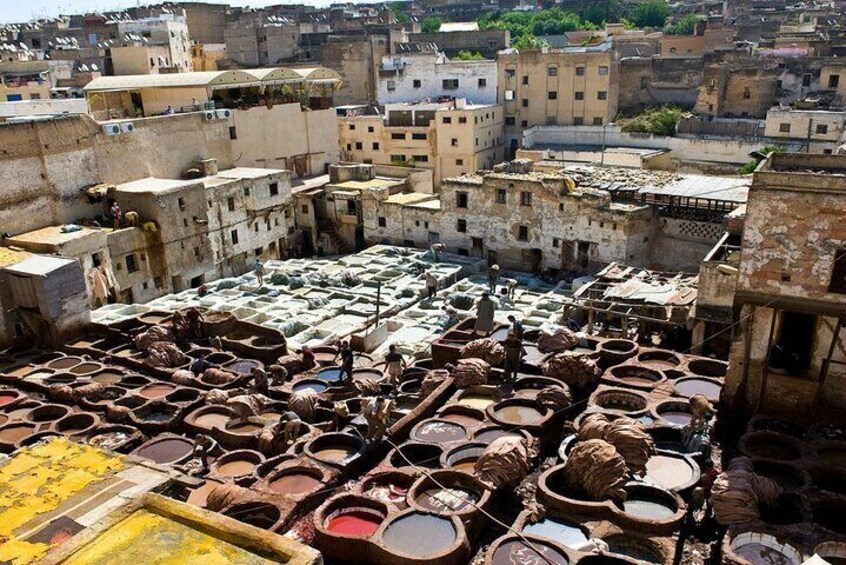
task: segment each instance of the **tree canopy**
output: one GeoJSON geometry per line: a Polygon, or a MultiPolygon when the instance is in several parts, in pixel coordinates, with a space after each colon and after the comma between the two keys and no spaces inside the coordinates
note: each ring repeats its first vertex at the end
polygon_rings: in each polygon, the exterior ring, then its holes
{"type": "Polygon", "coordinates": [[[443,21],[439,17],[431,16],[424,19],[421,24],[421,31],[427,33],[440,31],[439,30],[443,21]]]}

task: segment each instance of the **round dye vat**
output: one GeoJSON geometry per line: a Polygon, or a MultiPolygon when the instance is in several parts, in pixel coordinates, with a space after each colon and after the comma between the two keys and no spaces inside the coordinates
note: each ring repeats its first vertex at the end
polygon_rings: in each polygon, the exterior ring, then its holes
{"type": "Polygon", "coordinates": [[[169,438],[151,443],[139,449],[136,453],[138,456],[149,459],[158,464],[169,464],[174,463],[183,459],[192,453],[194,445],[191,441],[181,438],[169,438]]]}
{"type": "Polygon", "coordinates": [[[381,372],[373,370],[361,369],[353,371],[353,380],[372,380],[377,381],[383,378],[384,376],[381,372]]]}
{"type": "Polygon", "coordinates": [[[237,477],[249,474],[253,472],[256,465],[254,461],[236,459],[217,466],[216,470],[218,474],[231,477],[237,477]]]}
{"type": "Polygon", "coordinates": [[[587,537],[582,529],[576,525],[562,520],[548,518],[532,524],[526,525],[521,532],[528,534],[545,537],[572,548],[588,541],[587,537]]]}
{"type": "Polygon", "coordinates": [[[145,422],[157,423],[160,422],[165,422],[173,419],[177,410],[168,408],[167,409],[163,408],[164,409],[156,410],[152,411],[142,416],[141,420],[145,422]]]}
{"type": "Polygon", "coordinates": [[[353,453],[352,449],[344,447],[339,447],[337,448],[330,448],[322,449],[314,453],[314,457],[321,460],[329,462],[338,462],[342,461],[348,457],[353,453]]]}
{"type": "Polygon", "coordinates": [[[506,541],[498,547],[491,558],[491,565],[498,565],[566,565],[570,562],[565,554],[552,546],[532,539],[530,545],[521,540],[506,541]]]}
{"type": "Polygon", "coordinates": [[[309,380],[304,380],[297,383],[292,387],[293,392],[301,392],[305,390],[313,390],[317,393],[322,393],[328,389],[328,385],[321,381],[309,380]]]}
{"type": "Polygon", "coordinates": [[[734,553],[738,556],[748,561],[753,565],[795,565],[796,562],[785,554],[771,547],[758,543],[749,543],[733,549],[734,553]]]}
{"type": "Polygon", "coordinates": [[[534,407],[522,405],[509,405],[496,409],[494,412],[498,419],[509,424],[519,425],[534,424],[540,421],[545,416],[542,412],[534,407]]]}
{"type": "Polygon", "coordinates": [[[825,448],[818,450],[817,455],[824,462],[837,467],[846,467],[846,450],[835,448],[825,448]]]}
{"type": "Polygon", "coordinates": [[[120,373],[108,371],[104,371],[92,376],[92,380],[95,382],[106,385],[113,385],[119,383],[124,376],[120,373]]]}
{"type": "Polygon", "coordinates": [[[193,424],[197,426],[209,429],[213,427],[224,427],[227,422],[233,417],[229,413],[209,411],[193,419],[193,424]]]}
{"type": "Polygon", "coordinates": [[[451,520],[434,515],[413,512],[402,516],[392,522],[387,526],[382,535],[383,544],[389,551],[418,558],[440,554],[451,547],[457,539],[457,532],[451,520]]]}
{"type": "Polygon", "coordinates": [[[338,383],[341,379],[341,372],[342,372],[340,368],[328,368],[320,371],[316,375],[319,380],[330,383],[338,383]]]}
{"type": "Polygon", "coordinates": [[[450,488],[442,489],[437,487],[426,490],[414,499],[424,509],[439,513],[455,512],[459,512],[467,509],[479,500],[480,496],[476,493],[465,489],[457,488],[450,488]]]}
{"type": "Polygon", "coordinates": [[[269,423],[276,423],[281,419],[282,415],[281,413],[273,411],[266,411],[266,412],[259,413],[257,417],[269,423]]]}
{"type": "Polygon", "coordinates": [[[461,426],[468,427],[476,426],[481,423],[482,419],[468,414],[458,412],[439,416],[439,419],[455,423],[461,426]]]}
{"type": "Polygon", "coordinates": [[[610,374],[615,378],[625,384],[638,387],[651,387],[662,380],[662,375],[656,371],[643,367],[632,365],[623,365],[610,368],[610,374]]]}
{"type": "Polygon", "coordinates": [[[683,397],[689,398],[696,394],[702,394],[710,401],[717,402],[719,399],[722,387],[719,383],[706,379],[697,378],[685,378],[677,380],[675,384],[675,393],[683,397]]]}
{"type": "Polygon", "coordinates": [[[248,421],[244,422],[236,422],[230,425],[226,425],[226,431],[238,434],[250,434],[255,433],[262,430],[264,426],[248,421]]]}
{"type": "Polygon", "coordinates": [[[138,392],[138,394],[143,397],[149,399],[155,399],[164,397],[173,392],[177,388],[173,385],[165,384],[154,384],[143,387],[138,392]]]}
{"type": "Polygon", "coordinates": [[[642,366],[661,371],[665,370],[672,369],[680,364],[680,359],[675,355],[668,351],[646,351],[637,356],[637,360],[642,366]]]}
{"type": "Polygon", "coordinates": [[[488,428],[480,431],[474,435],[474,441],[485,443],[489,443],[501,437],[512,437],[523,438],[523,436],[516,432],[509,431],[499,428],[488,428]]]}
{"type": "Polygon", "coordinates": [[[355,510],[342,511],[328,519],[325,524],[325,528],[330,532],[342,535],[368,537],[373,535],[381,524],[384,518],[381,514],[360,509],[355,510]]]}
{"type": "Polygon", "coordinates": [[[439,421],[431,421],[424,423],[412,432],[412,438],[423,442],[432,443],[447,443],[461,440],[466,438],[467,434],[466,429],[460,425],[451,422],[439,421]]]}
{"type": "Polygon", "coordinates": [[[695,472],[691,467],[684,459],[662,455],[655,455],[648,460],[646,466],[646,478],[656,484],[669,490],[676,489],[688,484],[695,478],[695,472]]]}
{"type": "Polygon", "coordinates": [[[9,416],[5,414],[0,413],[0,426],[1,426],[7,422],[9,421],[9,416]]]}
{"type": "Polygon", "coordinates": [[[458,404],[461,405],[484,410],[488,406],[495,403],[497,399],[491,396],[478,394],[469,394],[459,398],[458,404]]]}
{"type": "Polygon", "coordinates": [[[95,372],[103,368],[100,364],[94,363],[83,363],[75,366],[70,369],[70,372],[77,375],[86,375],[95,372]]]}
{"type": "Polygon", "coordinates": [[[247,360],[239,360],[227,366],[226,369],[232,371],[241,375],[247,375],[251,373],[252,369],[257,367],[261,367],[261,364],[255,361],[247,360]]]}
{"type": "Polygon", "coordinates": [[[198,487],[191,491],[186,501],[188,503],[203,508],[206,506],[209,493],[216,487],[221,484],[213,481],[205,481],[198,487]]]}
{"type": "Polygon", "coordinates": [[[295,495],[311,491],[321,486],[322,482],[313,475],[302,472],[292,472],[285,474],[281,474],[269,482],[269,488],[274,492],[278,493],[295,495]]]}
{"type": "Polygon", "coordinates": [[[659,412],[659,415],[671,424],[682,427],[686,426],[693,420],[693,415],[689,412],[670,410],[659,412]]]}
{"type": "Polygon", "coordinates": [[[46,366],[49,368],[61,370],[68,369],[75,366],[80,364],[82,361],[81,359],[74,357],[62,357],[49,362],[46,366]]]}
{"type": "Polygon", "coordinates": [[[18,420],[24,418],[33,408],[39,404],[28,403],[28,405],[19,407],[4,413],[10,420],[18,420]]]}
{"type": "Polygon", "coordinates": [[[625,513],[640,519],[651,520],[663,520],[672,517],[675,513],[675,509],[671,507],[656,497],[652,497],[641,493],[630,493],[627,499],[623,504],[623,510],[625,513]]]}
{"type": "Polygon", "coordinates": [[[28,436],[34,433],[36,429],[35,425],[27,423],[12,423],[0,428],[0,441],[9,444],[15,443],[28,436]]]}
{"type": "Polygon", "coordinates": [[[645,540],[640,540],[623,535],[615,535],[603,539],[609,546],[610,552],[624,555],[632,558],[651,563],[664,563],[664,559],[645,540]]]}
{"type": "Polygon", "coordinates": [[[269,529],[274,526],[280,517],[280,512],[278,508],[273,505],[259,502],[237,505],[231,508],[224,513],[225,515],[261,529],[269,529]]]}
{"type": "Polygon", "coordinates": [[[88,439],[88,444],[99,448],[108,450],[113,449],[127,441],[130,437],[130,433],[122,431],[113,431],[95,435],[88,439]]]}
{"type": "Polygon", "coordinates": [[[19,395],[14,393],[0,393],[0,407],[11,403],[19,398],[19,395]]]}

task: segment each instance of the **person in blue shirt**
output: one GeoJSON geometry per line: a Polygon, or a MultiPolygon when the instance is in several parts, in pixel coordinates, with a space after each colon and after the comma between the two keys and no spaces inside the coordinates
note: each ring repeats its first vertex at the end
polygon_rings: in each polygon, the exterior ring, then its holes
{"type": "Polygon", "coordinates": [[[512,330],[518,339],[522,340],[524,331],[524,328],[521,322],[514,317],[513,315],[509,315],[507,318],[512,325],[512,330]]]}

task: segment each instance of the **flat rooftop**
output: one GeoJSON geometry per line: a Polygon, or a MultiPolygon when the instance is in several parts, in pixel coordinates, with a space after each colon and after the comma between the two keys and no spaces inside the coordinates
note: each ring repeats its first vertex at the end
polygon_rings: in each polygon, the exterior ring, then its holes
{"type": "Polygon", "coordinates": [[[271,175],[284,173],[287,171],[283,169],[261,168],[238,167],[220,171],[214,176],[230,179],[252,179],[263,178],[271,175]]]}
{"type": "Polygon", "coordinates": [[[166,193],[180,190],[201,182],[201,180],[186,180],[164,179],[152,177],[142,179],[117,185],[116,186],[116,192],[133,193],[166,193]]]}
{"type": "Polygon", "coordinates": [[[67,243],[87,238],[93,235],[105,233],[103,229],[99,229],[82,227],[80,230],[66,233],[61,231],[63,226],[49,226],[47,227],[17,235],[6,240],[9,245],[26,247],[34,245],[61,247],[67,243]]]}

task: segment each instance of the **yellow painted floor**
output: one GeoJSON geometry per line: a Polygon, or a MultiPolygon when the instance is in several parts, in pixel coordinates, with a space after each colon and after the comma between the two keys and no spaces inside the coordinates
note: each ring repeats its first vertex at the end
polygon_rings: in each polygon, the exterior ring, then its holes
{"type": "Polygon", "coordinates": [[[178,522],[144,510],[138,510],[121,522],[103,533],[94,541],[65,561],[62,565],[124,565],[128,564],[167,565],[202,564],[207,565],[263,565],[277,563],[194,529],[178,522]]]}

